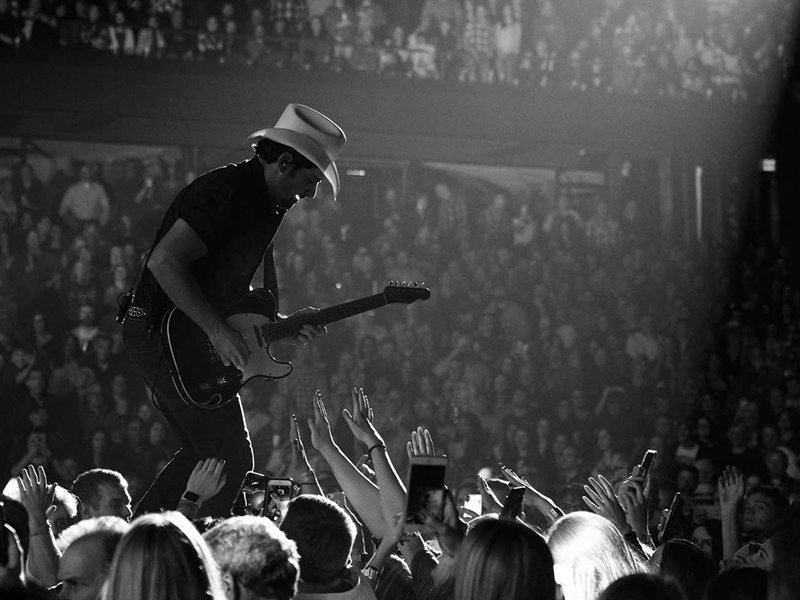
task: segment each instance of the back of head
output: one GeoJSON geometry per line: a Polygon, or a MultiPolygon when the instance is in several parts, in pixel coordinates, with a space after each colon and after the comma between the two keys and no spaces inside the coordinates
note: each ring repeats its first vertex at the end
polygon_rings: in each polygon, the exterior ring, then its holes
{"type": "Polygon", "coordinates": [[[216,525],[205,533],[204,537],[222,571],[257,597],[278,600],[289,600],[296,595],[300,566],[300,557],[295,544],[266,517],[242,516],[228,519],[216,525]]]}
{"type": "Polygon", "coordinates": [[[456,558],[455,585],[455,597],[461,600],[554,600],[556,596],[552,557],[545,541],[531,529],[513,521],[497,520],[486,520],[475,526],[467,536],[456,558]]]}
{"type": "Polygon", "coordinates": [[[768,573],[764,570],[752,567],[736,568],[723,572],[709,584],[706,593],[705,600],[766,600],[768,585],[768,573]]]}
{"type": "Polygon", "coordinates": [[[636,560],[624,539],[614,525],[606,519],[595,514],[575,511],[556,520],[548,531],[547,542],[553,556],[556,582],[561,586],[566,600],[593,600],[612,582],[624,576],[644,571],[644,567],[636,560]]]}
{"type": "Polygon", "coordinates": [[[181,600],[185,598],[196,600],[222,600],[223,594],[217,566],[205,541],[184,516],[174,512],[149,514],[137,519],[122,539],[115,555],[103,596],[103,600],[181,600]]]}
{"type": "Polygon", "coordinates": [[[698,547],[689,541],[681,539],[675,539],[665,542],[661,562],[661,573],[671,577],[680,585],[688,600],[701,600],[709,583],[718,573],[718,568],[714,561],[698,547]]]}
{"type": "Polygon", "coordinates": [[[678,584],[671,579],[652,574],[638,573],[623,577],[611,583],[599,597],[598,600],[687,600],[678,584]]]}
{"type": "Polygon", "coordinates": [[[347,569],[353,544],[356,536],[356,528],[350,516],[335,503],[321,496],[300,496],[290,503],[285,517],[281,525],[281,529],[287,537],[296,543],[300,556],[301,580],[308,583],[325,585],[342,575],[347,569]]]}
{"type": "Polygon", "coordinates": [[[100,517],[81,521],[65,529],[57,540],[57,545],[62,552],[74,543],[85,541],[94,541],[98,543],[106,559],[108,566],[112,561],[117,547],[123,536],[131,526],[120,517],[100,517]]]}

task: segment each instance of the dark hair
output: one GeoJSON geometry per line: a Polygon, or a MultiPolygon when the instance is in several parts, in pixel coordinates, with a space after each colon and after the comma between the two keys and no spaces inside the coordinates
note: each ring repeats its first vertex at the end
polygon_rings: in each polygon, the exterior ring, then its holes
{"type": "Polygon", "coordinates": [[[320,496],[299,496],[290,503],[285,517],[280,527],[287,537],[296,542],[300,557],[300,571],[304,582],[326,585],[346,570],[356,535],[356,527],[349,515],[332,501],[320,496]]]}
{"type": "Polygon", "coordinates": [[[455,575],[455,597],[461,600],[521,600],[529,598],[540,600],[554,600],[556,595],[552,556],[543,538],[531,529],[514,521],[488,520],[477,524],[467,536],[457,556],[455,575]]]}
{"type": "Polygon", "coordinates": [[[608,586],[599,597],[598,600],[686,600],[682,590],[676,582],[669,578],[653,574],[639,573],[625,576],[615,581],[608,586]]]}
{"type": "Polygon", "coordinates": [[[769,574],[764,570],[753,567],[743,567],[729,570],[722,573],[710,583],[706,593],[705,600],[765,600],[767,596],[769,574]]]}
{"type": "Polygon", "coordinates": [[[78,475],[72,485],[72,493],[77,496],[83,505],[98,509],[101,497],[101,486],[121,487],[123,489],[127,489],[127,482],[123,476],[115,470],[97,468],[87,471],[78,475]]]}
{"type": "Polygon", "coordinates": [[[688,600],[701,600],[709,583],[718,573],[717,564],[696,545],[684,539],[671,539],[664,544],[661,562],[661,573],[672,577],[682,589],[688,600]]]}
{"type": "Polygon", "coordinates": [[[256,155],[267,163],[270,164],[276,163],[282,154],[287,153],[291,155],[294,168],[299,169],[318,168],[315,164],[295,149],[291,147],[269,139],[263,138],[256,143],[253,148],[256,155]]]}
{"type": "Polygon", "coordinates": [[[760,494],[767,497],[771,500],[778,512],[781,519],[785,518],[789,516],[791,506],[787,497],[779,488],[770,485],[758,484],[753,487],[746,493],[745,498],[749,498],[756,494],[760,494]]]}

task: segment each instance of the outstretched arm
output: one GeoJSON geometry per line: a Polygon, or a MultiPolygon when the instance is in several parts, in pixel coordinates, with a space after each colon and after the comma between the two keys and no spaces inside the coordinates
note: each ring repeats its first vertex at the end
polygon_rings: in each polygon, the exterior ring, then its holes
{"type": "Polygon", "coordinates": [[[309,419],[308,424],[311,434],[312,445],[320,452],[330,467],[337,481],[345,493],[348,500],[375,537],[383,537],[386,529],[386,524],[380,506],[380,496],[377,486],[367,479],[355,466],[336,444],[333,439],[321,392],[317,390],[314,397],[314,419],[309,419]]]}
{"type": "Polygon", "coordinates": [[[388,454],[384,440],[373,425],[373,411],[369,404],[368,398],[362,389],[353,388],[352,393],[353,408],[351,413],[347,409],[343,409],[343,415],[355,438],[365,445],[373,464],[377,480],[383,517],[386,523],[391,523],[395,515],[402,512],[406,501],[406,491],[400,479],[388,454]]]}
{"type": "Polygon", "coordinates": [[[56,546],[54,536],[47,517],[56,509],[52,504],[54,486],[48,485],[45,471],[43,467],[28,466],[17,479],[21,502],[28,513],[29,537],[29,548],[25,568],[26,575],[46,588],[58,584],[58,571],[60,555],[56,546]]]}
{"type": "Polygon", "coordinates": [[[738,522],[738,512],[744,497],[745,483],[745,477],[734,467],[727,466],[718,482],[722,528],[723,560],[732,559],[737,550],[741,547],[738,522]]]}

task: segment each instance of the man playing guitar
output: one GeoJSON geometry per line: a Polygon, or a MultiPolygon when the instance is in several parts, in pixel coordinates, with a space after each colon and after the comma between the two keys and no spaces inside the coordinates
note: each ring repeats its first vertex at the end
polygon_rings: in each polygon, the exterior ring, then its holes
{"type": "MultiPolygon", "coordinates": [[[[253,469],[253,452],[240,401],[233,401],[211,411],[188,404],[176,390],[160,343],[159,330],[163,315],[176,306],[204,331],[223,364],[243,370],[252,352],[240,333],[223,320],[221,310],[246,295],[251,286],[271,290],[277,303],[277,284],[271,244],[285,213],[302,198],[313,198],[323,177],[331,183],[335,199],[340,183],[335,162],[346,140],[344,132],[329,118],[305,106],[290,103],[274,127],[257,131],[247,139],[256,155],[246,161],[221,167],[202,175],[179,192],[167,211],[132,295],[132,304],[123,312],[125,345],[153,394],[154,401],[178,436],[182,447],[159,474],[138,505],[137,515],[177,506],[189,476],[199,460],[214,456],[225,460],[226,482],[220,493],[202,506],[202,515],[227,516],[245,472],[253,469]],[[263,282],[253,279],[263,264],[263,282]]],[[[324,327],[307,324],[289,341],[300,346],[326,331],[324,327]]]]}

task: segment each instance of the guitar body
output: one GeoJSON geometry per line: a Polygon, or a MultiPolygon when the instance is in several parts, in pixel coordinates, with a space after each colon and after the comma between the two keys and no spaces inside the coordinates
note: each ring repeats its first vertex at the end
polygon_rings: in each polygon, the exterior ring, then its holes
{"type": "Polygon", "coordinates": [[[245,338],[251,355],[243,372],[232,366],[225,367],[204,331],[181,311],[175,308],[166,313],[162,322],[162,340],[166,355],[170,361],[173,384],[184,401],[191,406],[211,409],[223,406],[235,398],[241,388],[252,379],[276,380],[287,376],[292,372],[292,363],[275,360],[271,355],[269,345],[260,332],[277,321],[274,300],[269,292],[262,290],[254,290],[228,309],[224,320],[245,338]]]}
{"type": "Polygon", "coordinates": [[[252,379],[276,380],[288,376],[292,371],[291,363],[274,360],[270,352],[270,343],[280,340],[292,338],[301,331],[304,325],[322,326],[393,303],[410,304],[418,300],[428,300],[431,291],[417,284],[391,282],[381,293],[312,312],[308,312],[277,321],[274,298],[267,290],[253,290],[222,314],[226,322],[243,336],[251,353],[243,372],[232,366],[225,366],[204,331],[180,310],[174,308],[165,314],[161,326],[162,343],[176,390],[188,406],[211,409],[223,406],[235,398],[240,389],[252,379]]]}

